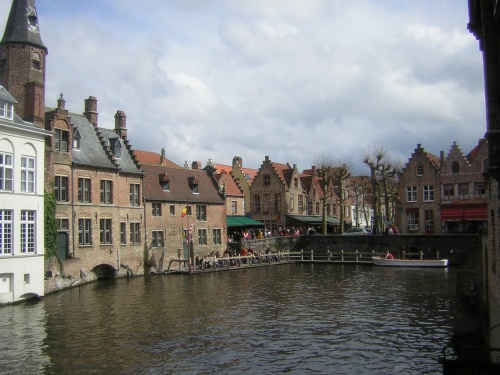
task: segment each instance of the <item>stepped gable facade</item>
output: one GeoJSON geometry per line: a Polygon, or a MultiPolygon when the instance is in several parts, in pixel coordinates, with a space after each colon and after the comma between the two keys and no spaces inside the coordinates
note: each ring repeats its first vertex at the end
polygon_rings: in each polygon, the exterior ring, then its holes
{"type": "Polygon", "coordinates": [[[186,163],[184,167],[170,166],[171,162],[147,164],[148,159],[143,151],[136,152],[142,169],[145,173],[144,184],[144,199],[146,243],[149,256],[148,265],[151,271],[160,272],[166,271],[171,260],[186,259],[193,259],[197,256],[202,257],[213,252],[222,254],[226,248],[227,238],[227,231],[225,199],[212,169],[208,170],[200,169],[200,162],[193,162],[191,166],[186,163]],[[189,254],[191,245],[193,253],[189,254]]]}
{"type": "Polygon", "coordinates": [[[400,175],[400,194],[399,199],[401,203],[401,210],[396,210],[396,223],[401,223],[401,228],[398,228],[402,234],[440,234],[441,230],[439,209],[441,200],[440,187],[440,162],[439,157],[426,151],[418,144],[402,171],[400,175]]]}
{"type": "Polygon", "coordinates": [[[252,218],[265,224],[266,230],[276,234],[281,230],[286,227],[286,215],[300,215],[305,214],[306,208],[306,190],[300,179],[300,174],[296,165],[283,164],[272,162],[267,155],[264,161],[253,181],[251,187],[251,212],[252,218]]]}
{"type": "Polygon", "coordinates": [[[488,169],[488,145],[486,139],[480,139],[478,144],[466,157],[455,141],[444,159],[443,157],[441,168],[442,197],[441,216],[441,220],[443,223],[443,232],[450,233],[477,232],[479,228],[486,224],[488,218],[487,207],[486,182],[483,174],[488,169]]]}

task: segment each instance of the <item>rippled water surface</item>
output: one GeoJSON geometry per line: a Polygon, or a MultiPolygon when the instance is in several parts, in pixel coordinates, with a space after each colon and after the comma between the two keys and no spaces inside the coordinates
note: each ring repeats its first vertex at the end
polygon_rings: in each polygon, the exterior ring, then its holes
{"type": "Polygon", "coordinates": [[[454,269],[398,269],[381,267],[346,265],[281,265],[271,267],[189,276],[174,275],[103,281],[45,296],[41,301],[0,308],[0,373],[15,374],[213,374],[314,374],[439,374],[443,371],[438,363],[439,352],[450,340],[453,314],[453,297],[456,283],[454,269]]]}

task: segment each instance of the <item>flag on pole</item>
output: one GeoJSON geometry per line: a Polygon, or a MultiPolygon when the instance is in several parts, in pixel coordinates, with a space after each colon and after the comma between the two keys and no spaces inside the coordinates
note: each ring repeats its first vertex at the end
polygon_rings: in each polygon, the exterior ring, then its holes
{"type": "Polygon", "coordinates": [[[182,218],[183,218],[187,215],[188,207],[186,206],[182,211],[182,218]]]}

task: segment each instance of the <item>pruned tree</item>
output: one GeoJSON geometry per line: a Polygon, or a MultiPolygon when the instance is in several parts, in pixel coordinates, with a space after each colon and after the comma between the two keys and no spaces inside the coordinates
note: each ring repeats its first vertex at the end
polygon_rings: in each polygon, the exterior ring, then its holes
{"type": "Polygon", "coordinates": [[[376,233],[382,232],[383,226],[383,220],[382,207],[386,215],[386,221],[393,221],[394,209],[396,205],[397,189],[397,182],[400,171],[400,163],[395,159],[389,156],[388,152],[383,146],[375,145],[363,155],[363,163],[367,165],[370,170],[370,180],[372,187],[372,203],[374,216],[373,221],[373,226],[372,230],[376,233]]]}
{"type": "Polygon", "coordinates": [[[331,191],[334,187],[338,189],[338,196],[341,209],[340,212],[340,231],[343,233],[345,217],[344,209],[345,205],[344,203],[346,198],[344,191],[347,179],[349,178],[351,174],[349,164],[330,155],[326,154],[318,154],[315,158],[313,163],[316,167],[317,172],[320,179],[320,186],[323,192],[322,205],[322,234],[327,234],[327,212],[328,198],[334,195],[335,191],[331,191]]]}

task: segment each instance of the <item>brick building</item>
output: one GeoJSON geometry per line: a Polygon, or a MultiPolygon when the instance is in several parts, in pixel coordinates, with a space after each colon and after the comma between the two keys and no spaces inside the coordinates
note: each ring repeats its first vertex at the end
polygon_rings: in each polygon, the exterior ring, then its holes
{"type": "Polygon", "coordinates": [[[252,218],[265,224],[266,230],[276,234],[287,226],[287,215],[304,215],[307,211],[307,193],[305,187],[302,182],[296,165],[283,164],[272,162],[267,155],[265,159],[253,181],[250,190],[252,218]]]}
{"type": "Polygon", "coordinates": [[[401,203],[401,211],[397,211],[395,223],[401,223],[400,233],[405,234],[440,234],[441,230],[439,209],[441,200],[440,195],[440,162],[439,157],[426,151],[418,144],[402,171],[399,178],[400,188],[400,194],[399,199],[401,203]]]}
{"type": "Polygon", "coordinates": [[[440,175],[442,187],[441,218],[444,233],[478,233],[483,226],[486,227],[487,217],[487,200],[484,173],[487,168],[488,160],[488,145],[486,139],[480,139],[478,144],[467,156],[463,154],[459,146],[454,142],[450,150],[446,156],[442,158],[441,163],[440,175]]]}
{"type": "Polygon", "coordinates": [[[202,170],[199,162],[193,162],[191,166],[177,167],[168,162],[147,164],[148,160],[152,160],[144,150],[136,153],[142,168],[146,174],[144,180],[144,231],[146,235],[146,248],[148,252],[148,263],[155,272],[165,271],[172,259],[187,259],[210,254],[211,252],[222,254],[226,248],[227,238],[226,213],[225,197],[214,174],[214,169],[202,170]],[[193,252],[189,254],[192,247],[193,252]]]}
{"type": "Polygon", "coordinates": [[[142,231],[143,211],[141,195],[143,174],[136,163],[127,139],[126,116],[121,110],[116,113],[114,129],[100,128],[98,122],[97,101],[93,96],[85,100],[84,114],[68,113],[62,93],[55,108],[45,108],[46,48],[41,39],[34,0],[15,0],[12,5],[3,39],[0,43],[0,82],[6,86],[20,104],[20,116],[44,127],[53,136],[47,139],[45,150],[45,189],[54,193],[57,201],[56,215],[59,225],[57,253],[61,263],[55,262],[47,266],[54,276],[64,276],[47,279],[46,288],[51,289],[66,286],[67,280],[73,284],[85,280],[93,279],[101,274],[112,275],[119,273],[143,274],[143,235],[142,231]]]}

